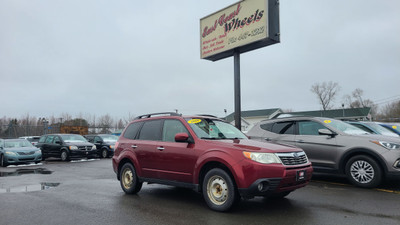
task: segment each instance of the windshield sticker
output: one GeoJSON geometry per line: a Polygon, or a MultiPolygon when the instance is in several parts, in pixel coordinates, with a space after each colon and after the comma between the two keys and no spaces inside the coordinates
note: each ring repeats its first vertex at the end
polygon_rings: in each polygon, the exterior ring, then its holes
{"type": "Polygon", "coordinates": [[[397,129],[397,126],[393,125],[395,126],[392,126],[393,129],[397,129]]]}
{"type": "Polygon", "coordinates": [[[332,122],[330,121],[332,120],[325,120],[324,123],[328,123],[327,124],[332,122]]]}
{"type": "Polygon", "coordinates": [[[201,122],[201,119],[192,119],[187,122],[190,124],[196,124],[201,122]]]}

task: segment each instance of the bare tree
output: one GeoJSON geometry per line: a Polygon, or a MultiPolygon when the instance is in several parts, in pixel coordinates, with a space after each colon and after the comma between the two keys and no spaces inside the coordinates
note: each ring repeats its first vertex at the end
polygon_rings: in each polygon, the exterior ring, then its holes
{"type": "Polygon", "coordinates": [[[358,88],[356,88],[352,93],[351,95],[347,95],[343,98],[345,98],[346,105],[350,108],[361,108],[370,107],[371,109],[371,115],[375,116],[377,114],[378,110],[378,105],[376,105],[373,101],[369,99],[365,99],[363,95],[364,95],[364,91],[362,89],[358,88]]]}
{"type": "Polygon", "coordinates": [[[101,116],[98,121],[98,127],[99,125],[102,129],[101,128],[101,133],[109,133],[111,132],[110,129],[114,123],[114,121],[110,115],[108,114],[101,116]]]}
{"type": "Polygon", "coordinates": [[[310,90],[317,95],[317,97],[323,109],[324,110],[331,109],[333,105],[331,105],[335,98],[337,94],[340,90],[340,86],[335,82],[329,81],[331,82],[316,83],[312,86],[310,90]]]}
{"type": "Polygon", "coordinates": [[[390,103],[383,107],[383,108],[381,111],[380,119],[382,120],[389,121],[400,121],[400,101],[397,101],[390,103]]]}

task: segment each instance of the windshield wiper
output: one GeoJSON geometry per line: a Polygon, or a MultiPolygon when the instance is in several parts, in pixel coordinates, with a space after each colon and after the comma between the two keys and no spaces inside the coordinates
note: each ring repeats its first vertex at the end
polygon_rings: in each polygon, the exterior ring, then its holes
{"type": "Polygon", "coordinates": [[[209,137],[201,137],[201,139],[212,140],[216,140],[221,138],[209,137]]]}

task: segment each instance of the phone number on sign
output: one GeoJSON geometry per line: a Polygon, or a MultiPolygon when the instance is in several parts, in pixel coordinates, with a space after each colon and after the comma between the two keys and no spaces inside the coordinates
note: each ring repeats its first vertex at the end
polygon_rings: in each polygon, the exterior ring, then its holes
{"type": "Polygon", "coordinates": [[[263,26],[258,28],[257,28],[251,31],[248,31],[241,34],[237,37],[233,37],[229,38],[228,43],[228,44],[232,44],[238,41],[244,40],[248,37],[253,37],[261,34],[265,32],[265,27],[263,26]]]}

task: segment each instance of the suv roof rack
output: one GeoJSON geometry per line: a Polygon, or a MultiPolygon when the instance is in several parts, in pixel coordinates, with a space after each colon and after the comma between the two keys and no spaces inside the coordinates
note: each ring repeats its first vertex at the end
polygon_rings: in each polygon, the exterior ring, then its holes
{"type": "Polygon", "coordinates": [[[167,115],[172,116],[180,116],[183,114],[179,114],[174,112],[161,112],[159,113],[155,113],[147,114],[135,117],[134,120],[139,119],[145,118],[149,118],[153,116],[167,115]]]}

